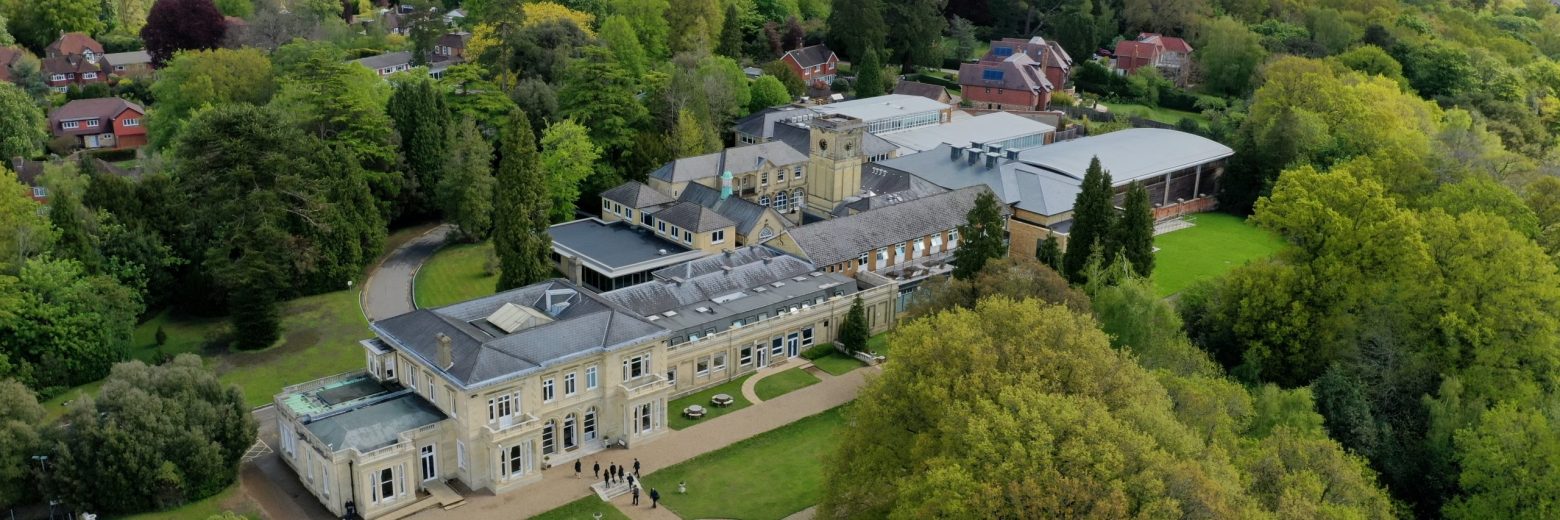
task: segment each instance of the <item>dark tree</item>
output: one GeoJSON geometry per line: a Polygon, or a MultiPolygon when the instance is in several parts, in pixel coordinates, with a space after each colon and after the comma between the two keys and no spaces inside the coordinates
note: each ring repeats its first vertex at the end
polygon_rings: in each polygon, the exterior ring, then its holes
{"type": "Polygon", "coordinates": [[[854,300],[848,313],[840,324],[839,343],[844,352],[853,353],[864,351],[871,333],[866,320],[863,300],[858,296],[854,300]]]}
{"type": "Polygon", "coordinates": [[[1073,224],[1071,228],[1067,249],[1063,258],[1063,274],[1076,284],[1081,282],[1091,253],[1095,247],[1107,248],[1115,218],[1112,184],[1109,173],[1102,169],[1099,159],[1095,156],[1088,167],[1080,192],[1076,197],[1073,212],[1073,224]]]}
{"type": "Polygon", "coordinates": [[[387,106],[387,110],[400,136],[401,153],[407,167],[409,189],[404,192],[406,203],[401,214],[415,218],[424,218],[436,213],[436,190],[445,156],[448,130],[451,120],[443,95],[427,77],[397,84],[387,106]]]}
{"type": "Polygon", "coordinates": [[[856,72],[855,87],[855,94],[857,98],[865,98],[883,95],[885,91],[884,87],[883,68],[877,51],[869,48],[862,59],[854,64],[856,72]]]}
{"type": "Polygon", "coordinates": [[[224,264],[217,276],[233,289],[229,305],[234,336],[234,346],[241,350],[255,350],[268,348],[281,337],[280,294],[286,281],[284,269],[279,263],[285,259],[285,253],[274,246],[287,237],[272,225],[263,225],[253,231],[251,243],[235,248],[232,253],[241,256],[224,264]]]}
{"type": "Polygon", "coordinates": [[[786,50],[800,49],[803,46],[805,38],[805,30],[797,17],[791,15],[786,22],[786,27],[783,38],[783,45],[786,50]]]}
{"type": "Polygon", "coordinates": [[[557,114],[559,109],[557,95],[553,86],[537,78],[527,78],[520,81],[510,95],[512,101],[529,116],[533,128],[544,128],[558,119],[557,114]]]}
{"type": "Polygon", "coordinates": [[[980,272],[988,260],[1003,257],[1006,249],[1004,241],[1005,223],[1000,203],[990,191],[985,191],[976,198],[974,206],[967,215],[967,224],[959,226],[959,246],[954,253],[954,267],[953,276],[958,279],[967,279],[980,272]]]}
{"type": "Polygon", "coordinates": [[[732,4],[727,7],[724,19],[724,23],[716,51],[718,54],[740,60],[742,55],[743,42],[744,38],[742,32],[740,16],[736,5],[732,4]]]}
{"type": "Polygon", "coordinates": [[[786,87],[787,92],[793,97],[802,96],[805,92],[806,86],[803,80],[788,66],[782,61],[776,60],[765,64],[762,68],[765,74],[773,76],[780,80],[782,84],[786,87]]]}
{"type": "Polygon", "coordinates": [[[786,51],[786,46],[784,42],[784,37],[776,23],[773,21],[766,21],[763,27],[764,40],[767,44],[770,58],[777,58],[783,55],[786,51]]]}
{"type": "Polygon", "coordinates": [[[498,290],[505,290],[532,284],[547,278],[551,273],[549,262],[550,242],[545,232],[551,200],[548,194],[545,174],[540,171],[536,139],[526,115],[522,110],[512,110],[508,121],[503,129],[500,144],[501,157],[498,168],[493,220],[495,249],[501,268],[498,290]]]}
{"type": "Polygon", "coordinates": [[[1147,188],[1137,182],[1133,182],[1129,188],[1123,206],[1123,211],[1116,223],[1109,256],[1114,258],[1117,251],[1128,260],[1137,276],[1148,277],[1154,268],[1153,243],[1154,218],[1147,188]]]}
{"type": "Polygon", "coordinates": [[[1063,254],[1058,241],[1055,235],[1049,235],[1037,245],[1036,258],[1043,264],[1059,272],[1062,265],[1063,258],[1063,254]]]}
{"type": "Polygon", "coordinates": [[[882,50],[887,36],[887,27],[884,21],[883,4],[881,0],[853,0],[834,4],[826,24],[830,28],[826,40],[827,44],[832,50],[853,61],[862,59],[868,49],[882,50]]]}
{"type": "Polygon", "coordinates": [[[943,56],[939,53],[941,38],[948,21],[941,13],[942,0],[895,0],[884,3],[883,17],[886,29],[884,44],[893,52],[888,57],[891,62],[900,65],[907,71],[918,65],[938,65],[943,56]]]}
{"type": "Polygon", "coordinates": [[[226,32],[226,23],[224,17],[211,0],[158,0],[147,15],[146,24],[141,30],[140,35],[155,66],[160,67],[180,51],[194,49],[214,49],[220,45],[226,32]]]}

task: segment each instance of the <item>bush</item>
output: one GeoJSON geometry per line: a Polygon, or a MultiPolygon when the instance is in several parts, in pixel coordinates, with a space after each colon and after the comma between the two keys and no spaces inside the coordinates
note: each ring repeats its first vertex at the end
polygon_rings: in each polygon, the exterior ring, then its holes
{"type": "Polygon", "coordinates": [[[121,162],[135,159],[137,156],[137,150],[132,148],[124,149],[111,149],[91,150],[84,152],[88,157],[93,158],[100,159],[107,162],[121,162]]]}
{"type": "Polygon", "coordinates": [[[924,83],[938,85],[947,88],[956,89],[960,87],[956,81],[947,79],[942,77],[926,73],[919,73],[906,78],[908,79],[924,83]]]}
{"type": "Polygon", "coordinates": [[[1053,91],[1050,104],[1054,106],[1072,106],[1076,105],[1076,101],[1072,95],[1065,91],[1053,91]]]}
{"type": "Polygon", "coordinates": [[[802,352],[801,356],[808,360],[816,360],[828,356],[836,350],[834,344],[830,343],[822,343],[809,348],[802,352]]]}

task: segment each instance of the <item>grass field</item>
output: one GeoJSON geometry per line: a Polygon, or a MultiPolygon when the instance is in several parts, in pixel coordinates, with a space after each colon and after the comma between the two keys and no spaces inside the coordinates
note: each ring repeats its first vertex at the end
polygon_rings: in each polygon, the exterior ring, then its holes
{"type": "Polygon", "coordinates": [[[835,408],[645,476],[645,487],[661,491],[661,504],[684,518],[739,518],[749,520],[766,520],[779,519],[816,504],[822,493],[824,459],[832,453],[844,424],[843,408],[835,408]],[[677,494],[678,482],[687,482],[688,494],[677,494]]]}
{"type": "MultiPolygon", "coordinates": [[[[616,507],[592,494],[570,503],[537,516],[533,517],[533,520],[595,520],[595,513],[601,513],[601,520],[628,520],[628,517],[621,513],[616,507]]],[[[648,503],[647,498],[641,499],[648,503]]]]}
{"type": "Polygon", "coordinates": [[[239,485],[236,483],[216,495],[167,511],[147,513],[127,517],[123,520],[206,520],[210,517],[228,511],[233,511],[244,518],[253,519],[261,518],[259,507],[242,492],[239,485]]]}
{"type": "Polygon", "coordinates": [[[668,425],[675,430],[679,430],[710,421],[717,417],[745,408],[752,404],[742,394],[741,388],[743,384],[753,374],[748,374],[733,380],[687,396],[669,402],[667,410],[669,415],[668,425]],[[687,418],[682,415],[682,410],[693,404],[701,405],[706,411],[705,417],[696,420],[687,418]],[[711,405],[710,400],[714,395],[723,393],[733,397],[733,403],[725,407],[716,407],[711,405]]]}
{"type": "Polygon", "coordinates": [[[444,247],[420,268],[415,278],[414,294],[418,307],[438,307],[493,294],[496,290],[498,276],[485,274],[485,265],[493,249],[491,241],[474,244],[455,244],[444,247]]]}
{"type": "Polygon", "coordinates": [[[1203,213],[1187,217],[1195,226],[1157,236],[1154,244],[1159,250],[1155,256],[1155,268],[1151,278],[1161,296],[1171,295],[1198,281],[1218,276],[1232,268],[1252,260],[1270,256],[1281,248],[1285,243],[1277,236],[1247,223],[1239,217],[1223,213],[1203,213]]]}
{"type": "Polygon", "coordinates": [[[820,369],[832,375],[837,376],[842,375],[850,371],[865,366],[863,362],[849,355],[839,351],[833,351],[829,355],[813,360],[814,365],[820,369]]]}
{"type": "Polygon", "coordinates": [[[1210,124],[1208,119],[1204,114],[1138,104],[1116,102],[1108,104],[1110,112],[1130,116],[1135,116],[1169,124],[1177,124],[1182,118],[1190,118],[1203,125],[1210,124]]]}
{"type": "Polygon", "coordinates": [[[785,394],[821,382],[817,377],[799,368],[794,368],[781,371],[767,376],[757,382],[754,388],[754,393],[762,400],[770,400],[785,394]]]}

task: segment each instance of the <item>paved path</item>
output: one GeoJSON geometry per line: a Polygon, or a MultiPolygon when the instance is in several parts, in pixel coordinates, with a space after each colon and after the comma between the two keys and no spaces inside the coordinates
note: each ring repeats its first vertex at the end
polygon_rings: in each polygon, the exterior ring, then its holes
{"type": "Polygon", "coordinates": [[[362,305],[366,317],[371,321],[387,318],[416,310],[413,300],[413,285],[416,272],[444,243],[452,228],[446,224],[436,227],[401,246],[387,256],[367,277],[362,295],[362,305]]]}
{"type": "Polygon", "coordinates": [[[773,365],[759,369],[750,377],[745,380],[741,389],[742,394],[751,404],[758,404],[764,402],[756,393],[755,389],[758,381],[768,376],[793,367],[794,365],[790,363],[779,365],[773,365]]]}
{"type": "MultiPolygon", "coordinates": [[[[877,368],[869,368],[857,370],[795,391],[758,405],[751,406],[684,430],[669,432],[656,441],[629,449],[613,449],[589,456],[583,461],[587,467],[593,462],[631,464],[636,456],[641,462],[644,475],[841,405],[854,399],[870,374],[876,374],[877,368]]],[[[593,494],[589,486],[595,480],[574,478],[572,467],[559,466],[542,471],[543,480],[511,493],[496,496],[480,492],[467,497],[468,505],[451,511],[434,509],[412,516],[413,520],[509,520],[534,516],[593,494]]],[[[648,500],[642,497],[640,507],[622,506],[635,518],[660,518],[664,516],[642,516],[637,509],[645,509],[645,514],[658,513],[649,511],[648,500]]]]}

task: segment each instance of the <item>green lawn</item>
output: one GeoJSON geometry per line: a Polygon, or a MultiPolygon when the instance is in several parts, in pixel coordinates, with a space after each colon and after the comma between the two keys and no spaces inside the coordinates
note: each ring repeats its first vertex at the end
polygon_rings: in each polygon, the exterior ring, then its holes
{"type": "Polygon", "coordinates": [[[475,244],[455,244],[442,248],[418,271],[415,280],[415,297],[418,307],[438,307],[493,294],[496,290],[497,276],[484,273],[487,260],[493,249],[491,241],[475,244]]]}
{"type": "Polygon", "coordinates": [[[1182,118],[1190,118],[1205,126],[1209,124],[1208,118],[1200,113],[1190,112],[1130,103],[1117,102],[1108,104],[1110,112],[1128,116],[1135,116],[1169,124],[1177,124],[1182,118]]]}
{"type": "Polygon", "coordinates": [[[837,350],[824,357],[813,360],[814,365],[826,372],[835,376],[839,376],[856,369],[865,366],[865,363],[847,354],[837,350]]]}
{"type": "Polygon", "coordinates": [[[817,377],[799,368],[793,368],[769,375],[758,381],[755,386],[754,393],[762,400],[770,400],[795,390],[821,382],[817,377]]]}
{"type": "MultiPolygon", "coordinates": [[[[612,504],[601,500],[596,495],[592,494],[585,497],[532,518],[534,520],[594,520],[596,513],[600,513],[603,520],[628,520],[628,517],[623,514],[612,504]]],[[[648,498],[642,495],[641,501],[648,504],[648,498]]]]}
{"type": "Polygon", "coordinates": [[[835,408],[645,476],[645,487],[661,491],[661,504],[684,518],[738,518],[750,520],[779,519],[816,504],[821,499],[824,461],[834,450],[838,436],[845,424],[841,408],[835,408]],[[677,494],[678,482],[687,482],[688,494],[677,494]]]}
{"type": "Polygon", "coordinates": [[[742,394],[741,388],[743,384],[753,374],[748,374],[733,380],[672,401],[668,404],[669,426],[676,431],[698,424],[708,422],[719,416],[747,407],[752,404],[742,394]],[[701,405],[706,411],[705,417],[696,420],[687,418],[682,415],[682,411],[689,405],[701,405]],[[711,405],[710,400],[714,395],[723,393],[733,397],[733,403],[725,407],[716,407],[711,405]]]}
{"type": "Polygon", "coordinates": [[[877,355],[888,357],[890,348],[887,341],[888,332],[885,331],[869,338],[866,350],[877,355]]]}
{"type": "Polygon", "coordinates": [[[1204,213],[1185,217],[1196,226],[1156,236],[1154,245],[1159,249],[1155,256],[1155,266],[1152,279],[1160,296],[1167,296],[1177,292],[1197,281],[1217,276],[1232,268],[1252,260],[1270,256],[1283,246],[1284,242],[1277,236],[1247,223],[1239,217],[1223,213],[1204,213]]]}
{"type": "Polygon", "coordinates": [[[236,483],[216,495],[167,511],[140,514],[125,518],[125,520],[206,520],[210,517],[231,510],[244,518],[255,519],[261,518],[259,507],[242,492],[239,485],[236,483]]]}

